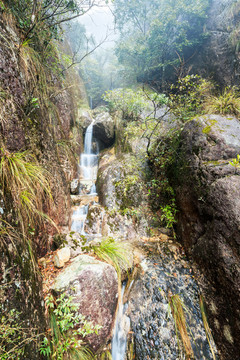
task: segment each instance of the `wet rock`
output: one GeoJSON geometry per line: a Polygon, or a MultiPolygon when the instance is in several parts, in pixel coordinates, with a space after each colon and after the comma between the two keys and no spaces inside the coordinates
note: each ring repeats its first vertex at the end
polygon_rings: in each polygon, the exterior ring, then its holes
{"type": "Polygon", "coordinates": [[[66,241],[67,245],[70,249],[70,254],[71,258],[73,258],[83,253],[82,248],[83,238],[82,240],[81,234],[72,231],[66,235],[66,241]]]}
{"type": "Polygon", "coordinates": [[[238,309],[240,305],[239,299],[240,287],[239,249],[240,245],[240,191],[240,171],[228,163],[240,153],[240,124],[238,119],[231,117],[224,117],[216,115],[202,117],[189,122],[185,127],[181,137],[182,143],[178,152],[181,160],[174,164],[175,169],[178,173],[178,182],[174,182],[179,210],[178,232],[188,252],[197,261],[205,275],[202,279],[202,283],[209,310],[209,316],[217,343],[222,352],[223,359],[236,358],[240,339],[240,330],[239,326],[240,316],[238,309]],[[234,343],[229,341],[222,330],[228,324],[234,343]],[[212,300],[216,311],[212,311],[212,300]],[[220,326],[216,327],[217,322],[220,326]]]}
{"type": "Polygon", "coordinates": [[[199,291],[188,264],[181,255],[181,250],[180,246],[175,252],[168,248],[168,243],[163,244],[159,243],[154,249],[152,243],[144,242],[144,248],[148,246],[151,250],[151,255],[143,260],[140,265],[142,268],[139,272],[140,275],[135,282],[130,293],[128,314],[131,320],[131,325],[134,332],[136,354],[135,355],[138,360],[152,359],[156,360],[163,359],[174,360],[182,358],[176,334],[175,324],[173,320],[168,302],[168,291],[171,290],[173,294],[178,294],[186,308],[184,311],[188,327],[189,336],[196,359],[207,360],[213,359],[207,340],[199,306],[199,291]],[[198,346],[195,346],[196,340],[198,341],[198,346]],[[168,286],[164,287],[167,282],[168,286]]]}
{"type": "Polygon", "coordinates": [[[64,247],[64,248],[57,250],[55,255],[54,258],[54,265],[59,268],[62,268],[65,264],[65,263],[69,261],[70,257],[70,248],[68,247],[64,247]]]}
{"type": "Polygon", "coordinates": [[[80,184],[78,179],[75,179],[71,181],[70,188],[70,192],[72,195],[76,195],[79,194],[79,188],[80,184]]]}
{"type": "Polygon", "coordinates": [[[78,311],[89,319],[96,325],[101,325],[102,327],[99,331],[98,335],[94,334],[88,336],[86,339],[95,352],[98,349],[107,342],[110,336],[117,304],[118,294],[118,283],[116,271],[111,265],[101,262],[92,257],[85,255],[80,255],[73,260],[58,276],[55,280],[53,291],[57,294],[65,292],[74,297],[74,301],[78,306],[78,311]]]}
{"type": "Polygon", "coordinates": [[[99,200],[98,196],[94,194],[92,195],[71,195],[72,204],[74,205],[78,205],[81,204],[81,206],[87,205],[91,203],[98,202],[99,200]]]}
{"type": "Polygon", "coordinates": [[[115,138],[115,124],[114,120],[107,111],[102,111],[102,112],[96,115],[94,121],[93,132],[93,136],[99,141],[102,146],[102,148],[106,148],[111,146],[114,144],[115,138]]]}
{"type": "Polygon", "coordinates": [[[89,109],[82,109],[80,108],[79,110],[78,117],[81,122],[82,125],[84,129],[85,129],[90,125],[92,121],[92,117],[91,113],[89,109]]]}

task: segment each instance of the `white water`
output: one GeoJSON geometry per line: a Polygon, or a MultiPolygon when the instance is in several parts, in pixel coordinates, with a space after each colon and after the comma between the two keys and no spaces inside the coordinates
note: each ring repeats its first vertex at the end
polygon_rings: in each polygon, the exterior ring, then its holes
{"type": "Polygon", "coordinates": [[[113,335],[112,342],[112,360],[124,360],[125,358],[126,349],[127,341],[127,336],[130,329],[130,321],[129,317],[126,316],[127,304],[123,304],[122,300],[124,292],[126,285],[123,285],[121,293],[121,299],[119,299],[119,304],[117,316],[113,335]]]}
{"type": "MultiPolygon", "coordinates": [[[[95,144],[96,152],[93,151],[93,121],[88,127],[86,131],[84,143],[84,151],[80,157],[80,184],[88,184],[91,186],[88,193],[81,194],[81,190],[79,195],[89,196],[89,203],[91,200],[90,196],[97,195],[96,187],[95,183],[97,175],[98,165],[98,144],[95,144]]],[[[85,223],[86,218],[88,213],[88,205],[80,206],[73,212],[71,230],[79,233],[85,235],[84,229],[85,223]]]]}
{"type": "Polygon", "coordinates": [[[95,152],[93,152],[93,121],[88,127],[85,134],[84,148],[84,152],[80,157],[80,169],[81,175],[84,180],[96,180],[97,175],[98,159],[98,146],[95,152]]]}

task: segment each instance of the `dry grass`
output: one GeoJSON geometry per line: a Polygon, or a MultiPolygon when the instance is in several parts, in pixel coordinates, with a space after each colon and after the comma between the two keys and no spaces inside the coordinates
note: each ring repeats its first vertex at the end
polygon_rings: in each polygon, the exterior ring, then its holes
{"type": "Polygon", "coordinates": [[[214,360],[216,360],[216,358],[214,348],[214,342],[208,322],[207,317],[207,316],[206,312],[202,295],[200,295],[199,304],[200,302],[200,308],[202,316],[204,326],[206,334],[207,339],[209,344],[210,349],[214,360]]]}
{"type": "Polygon", "coordinates": [[[188,336],[186,320],[184,312],[184,305],[178,294],[172,295],[169,291],[168,298],[172,315],[174,320],[177,337],[179,333],[181,339],[186,356],[187,359],[192,359],[194,358],[194,354],[192,348],[189,335],[188,336]]]}

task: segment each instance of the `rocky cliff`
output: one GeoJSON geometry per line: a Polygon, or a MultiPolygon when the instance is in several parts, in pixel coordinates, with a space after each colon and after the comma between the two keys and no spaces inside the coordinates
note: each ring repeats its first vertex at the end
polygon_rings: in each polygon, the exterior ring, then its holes
{"type": "MultiPolygon", "coordinates": [[[[69,222],[70,200],[68,189],[68,181],[76,171],[75,152],[80,153],[82,140],[78,118],[79,99],[84,99],[84,95],[81,85],[80,80],[74,72],[60,76],[55,67],[61,65],[56,50],[52,47],[50,53],[41,53],[32,43],[23,41],[23,36],[14,19],[6,9],[0,9],[0,148],[1,156],[0,215],[1,246],[0,265],[1,271],[0,275],[2,307],[3,314],[8,314],[11,308],[20,312],[20,324],[30,330],[26,337],[34,339],[21,355],[21,359],[39,359],[39,353],[35,348],[39,338],[39,333],[43,332],[45,323],[40,279],[38,274],[35,254],[42,255],[51,245],[52,239],[57,227],[67,226],[69,222]],[[35,165],[34,169],[44,169],[48,174],[48,184],[51,194],[51,206],[40,197],[36,191],[36,198],[31,198],[29,192],[23,187],[19,192],[19,196],[15,196],[14,181],[6,181],[3,165],[4,159],[15,166],[14,159],[23,159],[26,168],[35,165]],[[39,224],[28,224],[23,218],[19,209],[23,206],[24,201],[39,203],[39,207],[46,215],[45,219],[39,224]],[[53,220],[47,221],[48,217],[53,220]],[[54,220],[55,226],[51,225],[54,220]]],[[[19,185],[26,174],[14,172],[19,185]]],[[[33,181],[36,174],[28,172],[29,182],[33,181]]],[[[15,315],[8,321],[18,321],[15,315]]],[[[28,219],[32,216],[28,213],[24,215],[28,219]]],[[[28,344],[27,338],[23,343],[28,344]]]]}
{"type": "Polygon", "coordinates": [[[188,253],[198,264],[205,277],[201,277],[202,286],[207,302],[210,322],[214,331],[215,339],[220,350],[222,359],[239,359],[239,341],[240,337],[239,316],[240,283],[239,252],[240,239],[239,234],[240,220],[239,216],[240,206],[239,189],[240,181],[238,165],[234,166],[229,163],[240,153],[240,130],[239,121],[235,118],[212,115],[198,118],[191,121],[186,124],[182,133],[180,145],[177,151],[178,155],[172,169],[172,180],[175,185],[178,209],[178,221],[177,230],[188,253]]]}
{"type": "Polygon", "coordinates": [[[211,76],[216,82],[222,86],[229,85],[237,85],[239,82],[240,70],[239,61],[240,57],[239,50],[239,31],[240,9],[239,2],[232,0],[211,0],[208,14],[205,25],[206,39],[203,45],[191,60],[191,72],[199,74],[205,77],[211,76]]]}

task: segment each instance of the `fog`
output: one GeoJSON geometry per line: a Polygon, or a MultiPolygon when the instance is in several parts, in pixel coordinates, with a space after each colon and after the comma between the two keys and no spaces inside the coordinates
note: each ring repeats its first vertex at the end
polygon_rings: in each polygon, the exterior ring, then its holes
{"type": "Polygon", "coordinates": [[[88,12],[84,15],[80,17],[78,21],[85,26],[87,31],[87,35],[93,35],[97,43],[99,43],[108,35],[107,39],[102,46],[105,49],[114,47],[114,40],[118,39],[114,29],[114,18],[113,14],[111,10],[111,5],[106,5],[102,4],[104,5],[94,7],[88,12]]]}

